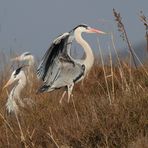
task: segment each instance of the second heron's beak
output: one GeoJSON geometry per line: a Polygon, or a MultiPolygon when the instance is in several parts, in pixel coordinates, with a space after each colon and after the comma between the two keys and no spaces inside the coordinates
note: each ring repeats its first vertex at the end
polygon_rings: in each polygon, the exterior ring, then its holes
{"type": "Polygon", "coordinates": [[[95,33],[104,34],[108,34],[100,30],[92,28],[89,28],[90,33],[95,33]]]}
{"type": "Polygon", "coordinates": [[[19,56],[16,57],[11,59],[11,61],[20,61],[21,57],[19,56]]]}
{"type": "Polygon", "coordinates": [[[10,79],[5,85],[3,88],[4,90],[6,88],[14,82],[10,79]]]}

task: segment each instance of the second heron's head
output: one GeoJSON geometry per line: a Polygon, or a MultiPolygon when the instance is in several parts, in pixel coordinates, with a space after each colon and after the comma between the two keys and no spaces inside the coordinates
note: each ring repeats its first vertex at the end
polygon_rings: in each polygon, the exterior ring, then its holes
{"type": "Polygon", "coordinates": [[[10,60],[14,61],[34,61],[34,59],[33,55],[29,52],[25,52],[23,53],[19,56],[16,57],[10,60]]]}
{"type": "Polygon", "coordinates": [[[3,88],[4,90],[6,88],[15,82],[20,80],[21,78],[22,80],[25,76],[24,71],[21,69],[24,67],[19,67],[19,68],[13,71],[10,77],[10,78],[3,88]]]}

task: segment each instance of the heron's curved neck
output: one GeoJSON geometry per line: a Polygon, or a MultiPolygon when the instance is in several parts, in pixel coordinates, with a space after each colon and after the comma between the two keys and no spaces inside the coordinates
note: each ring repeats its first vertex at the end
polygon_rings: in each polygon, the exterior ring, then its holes
{"type": "Polygon", "coordinates": [[[83,33],[78,30],[75,30],[74,35],[76,40],[83,48],[85,52],[86,56],[84,60],[83,59],[83,63],[88,71],[89,69],[90,71],[90,69],[92,66],[94,62],[94,56],[91,48],[87,42],[82,38],[81,33],[83,33]]]}
{"type": "Polygon", "coordinates": [[[34,57],[32,55],[28,61],[28,65],[30,66],[33,66],[35,64],[34,57]]]}
{"type": "Polygon", "coordinates": [[[20,96],[20,94],[23,89],[26,85],[26,78],[25,73],[22,78],[18,81],[18,85],[17,83],[15,87],[13,94],[14,93],[13,95],[15,95],[13,96],[19,98],[20,96]]]}

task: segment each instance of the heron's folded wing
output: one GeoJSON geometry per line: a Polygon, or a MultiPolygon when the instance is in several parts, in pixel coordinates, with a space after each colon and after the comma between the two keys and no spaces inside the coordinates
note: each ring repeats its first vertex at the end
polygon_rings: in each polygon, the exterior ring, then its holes
{"type": "Polygon", "coordinates": [[[54,88],[58,88],[73,84],[74,83],[79,81],[84,74],[85,68],[85,66],[77,63],[76,62],[74,66],[72,63],[66,62],[68,63],[64,62],[62,65],[60,70],[57,76],[56,78],[55,76],[54,82],[53,82],[51,87],[54,88]]]}

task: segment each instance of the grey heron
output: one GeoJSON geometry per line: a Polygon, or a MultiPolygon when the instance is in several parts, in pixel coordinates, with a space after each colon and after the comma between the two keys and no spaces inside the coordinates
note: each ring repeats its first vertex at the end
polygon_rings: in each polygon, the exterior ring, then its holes
{"type": "Polygon", "coordinates": [[[22,99],[21,97],[21,93],[24,88],[26,85],[26,80],[27,82],[26,76],[23,70],[23,67],[25,66],[23,66],[13,71],[10,78],[6,84],[3,88],[4,89],[6,88],[13,83],[15,83],[16,81],[16,83],[10,93],[8,97],[7,103],[6,104],[6,108],[9,114],[10,113],[14,113],[15,116],[17,121],[18,125],[21,135],[21,141],[26,145],[25,139],[22,129],[18,115],[19,111],[19,104],[22,107],[26,106],[25,105],[25,103],[33,103],[31,102],[27,102],[31,100],[26,99],[28,98],[22,99]]]}
{"type": "Polygon", "coordinates": [[[14,83],[16,83],[12,89],[9,95],[8,94],[8,99],[6,104],[6,108],[10,114],[11,111],[12,112],[13,112],[17,113],[19,110],[18,104],[19,105],[22,107],[25,107],[25,105],[32,105],[33,103],[34,102],[30,99],[26,98],[21,98],[21,93],[25,87],[27,83],[27,79],[25,73],[23,69],[26,66],[23,66],[13,71],[10,77],[10,78],[6,84],[3,88],[4,89],[13,84],[14,83]]]}
{"type": "Polygon", "coordinates": [[[25,52],[20,55],[16,57],[11,59],[11,61],[15,61],[24,62],[26,66],[27,63],[26,71],[25,69],[25,73],[27,76],[27,82],[30,82],[28,84],[29,88],[29,92],[32,93],[33,83],[33,81],[35,77],[34,73],[35,75],[35,57],[29,52],[25,52]]]}
{"type": "Polygon", "coordinates": [[[43,57],[38,67],[37,72],[38,77],[45,83],[38,89],[38,93],[46,92],[50,92],[57,89],[62,88],[66,88],[60,100],[60,103],[62,103],[62,100],[65,95],[66,91],[68,92],[68,102],[69,102],[72,91],[75,83],[76,83],[83,79],[87,74],[90,70],[93,65],[94,61],[94,56],[91,48],[89,44],[83,39],[81,34],[84,32],[87,33],[93,33],[106,34],[105,32],[92,28],[84,24],[80,24],[73,29],[69,32],[67,32],[59,36],[53,41],[43,57]],[[83,48],[86,55],[85,59],[74,59],[70,54],[72,43],[74,39],[75,39],[78,44],[83,48]]]}
{"type": "Polygon", "coordinates": [[[19,67],[19,68],[13,71],[10,78],[6,84],[3,88],[3,89],[7,88],[7,87],[15,82],[17,82],[11,91],[8,97],[7,104],[6,102],[6,107],[9,113],[12,112],[18,112],[19,108],[18,110],[18,104],[23,107],[24,107],[24,103],[20,96],[21,94],[21,92],[26,85],[26,76],[23,70],[21,69],[24,67],[19,67]]]}

